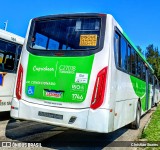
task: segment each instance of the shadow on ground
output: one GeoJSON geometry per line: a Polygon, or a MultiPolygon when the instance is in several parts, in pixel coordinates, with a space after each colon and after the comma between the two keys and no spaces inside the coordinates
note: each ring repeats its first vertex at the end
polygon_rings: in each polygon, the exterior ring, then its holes
{"type": "Polygon", "coordinates": [[[6,127],[6,137],[15,140],[22,142],[37,142],[41,143],[42,147],[44,147],[54,149],[67,150],[65,149],[73,150],[77,149],[77,150],[81,149],[85,150],[85,149],[89,150],[90,149],[102,149],[119,137],[123,134],[128,130],[128,127],[126,126],[122,128],[111,133],[105,134],[95,133],[76,130],[59,127],[35,122],[27,121],[23,121],[12,119],[10,119],[6,127]]]}
{"type": "Polygon", "coordinates": [[[10,111],[5,111],[7,112],[0,112],[0,121],[4,121],[10,119],[10,111]]]}

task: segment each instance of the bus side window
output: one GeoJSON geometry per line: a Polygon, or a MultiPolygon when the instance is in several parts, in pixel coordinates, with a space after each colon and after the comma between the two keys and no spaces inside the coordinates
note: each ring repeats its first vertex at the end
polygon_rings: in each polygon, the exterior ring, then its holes
{"type": "Polygon", "coordinates": [[[120,52],[121,56],[120,55],[121,59],[121,68],[126,71],[127,71],[127,56],[128,58],[127,49],[127,45],[126,41],[122,36],[121,38],[121,45],[120,43],[121,47],[121,54],[120,52]]]}
{"type": "Polygon", "coordinates": [[[131,62],[132,74],[134,74],[135,76],[136,72],[136,63],[135,52],[133,48],[131,48],[131,62]]]}
{"type": "Polygon", "coordinates": [[[135,74],[138,78],[138,55],[135,51],[135,74]]]}
{"type": "Polygon", "coordinates": [[[132,46],[128,45],[128,72],[131,73],[131,47],[132,46]]]}
{"type": "Polygon", "coordinates": [[[146,67],[144,63],[142,63],[142,79],[145,80],[146,80],[146,67]]]}
{"type": "Polygon", "coordinates": [[[149,69],[149,83],[152,84],[152,75],[149,69]]]}
{"type": "Polygon", "coordinates": [[[137,73],[138,77],[142,78],[142,61],[139,55],[138,58],[138,62],[137,66],[138,64],[137,69],[137,73]]]}
{"type": "Polygon", "coordinates": [[[120,35],[116,32],[115,31],[114,40],[114,46],[116,57],[115,57],[117,65],[119,66],[117,67],[121,67],[121,59],[120,55],[121,57],[120,52],[120,35]]]}

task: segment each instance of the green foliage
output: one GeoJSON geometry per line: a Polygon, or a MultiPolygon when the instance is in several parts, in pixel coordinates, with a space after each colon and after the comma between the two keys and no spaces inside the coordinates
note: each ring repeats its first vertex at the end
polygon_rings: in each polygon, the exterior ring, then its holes
{"type": "Polygon", "coordinates": [[[139,46],[137,46],[137,49],[142,53],[143,53],[141,47],[139,46]]]}
{"type": "Polygon", "coordinates": [[[138,50],[144,55],[145,55],[146,59],[152,67],[154,69],[155,73],[155,74],[159,80],[160,82],[160,54],[158,50],[158,47],[154,47],[154,46],[155,45],[151,44],[147,46],[145,51],[142,50],[140,46],[137,46],[138,50]]]}
{"type": "Polygon", "coordinates": [[[153,43],[152,45],[151,43],[150,46],[149,44],[147,48],[146,46],[146,51],[145,55],[147,60],[151,65],[155,72],[155,74],[160,81],[160,55],[158,49],[158,47],[154,47],[153,43]]]}
{"type": "Polygon", "coordinates": [[[148,124],[147,128],[145,128],[142,134],[141,138],[144,138],[148,140],[146,141],[160,141],[160,104],[157,108],[157,109],[152,116],[152,117],[149,124],[148,124]]]}

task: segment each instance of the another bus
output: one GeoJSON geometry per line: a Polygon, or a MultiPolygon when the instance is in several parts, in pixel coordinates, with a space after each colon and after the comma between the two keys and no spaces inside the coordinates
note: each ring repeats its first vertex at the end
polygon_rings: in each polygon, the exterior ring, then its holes
{"type": "Polygon", "coordinates": [[[156,76],[152,76],[153,84],[153,95],[152,104],[153,106],[157,106],[158,102],[159,104],[160,98],[160,88],[159,81],[156,76]]]}
{"type": "Polygon", "coordinates": [[[11,107],[11,100],[13,96],[13,92],[15,84],[16,76],[17,69],[20,56],[22,48],[22,46],[24,42],[24,38],[23,38],[19,36],[1,29],[0,30],[0,112],[9,111],[10,111],[11,107]]]}
{"type": "Polygon", "coordinates": [[[129,124],[135,129],[139,128],[140,122],[140,117],[148,111],[151,107],[153,92],[153,84],[150,79],[153,75],[154,71],[147,61],[134,45],[120,26],[112,16],[108,14],[85,13],[81,14],[65,14],[40,17],[31,20],[26,37],[26,40],[22,51],[23,51],[19,65],[17,81],[11,108],[11,117],[19,119],[30,120],[60,126],[101,133],[108,133],[129,124]]]}

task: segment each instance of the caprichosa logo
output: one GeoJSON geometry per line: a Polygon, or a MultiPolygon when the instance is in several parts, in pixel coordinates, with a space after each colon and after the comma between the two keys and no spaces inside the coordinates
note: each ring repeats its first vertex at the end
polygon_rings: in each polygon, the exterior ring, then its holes
{"type": "Polygon", "coordinates": [[[37,67],[36,64],[33,68],[33,72],[34,71],[42,72],[40,71],[47,72],[53,72],[54,70],[54,68],[46,66],[44,67],[37,67]]]}
{"type": "Polygon", "coordinates": [[[76,70],[76,66],[62,65],[59,66],[59,71],[60,73],[69,74],[74,74],[76,70]]]}

